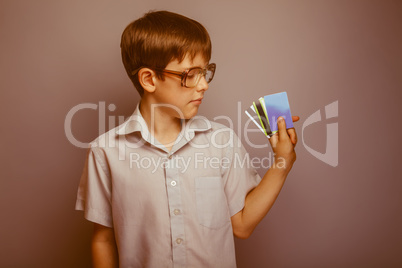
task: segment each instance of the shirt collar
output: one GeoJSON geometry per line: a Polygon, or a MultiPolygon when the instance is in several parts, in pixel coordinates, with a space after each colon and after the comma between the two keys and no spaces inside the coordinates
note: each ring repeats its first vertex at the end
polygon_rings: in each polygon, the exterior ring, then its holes
{"type": "Polygon", "coordinates": [[[138,103],[134,112],[124,123],[119,126],[117,131],[115,132],[119,135],[125,135],[136,132],[141,132],[147,130],[148,130],[148,128],[146,123],[140,112],[139,108],[139,104],[138,103]]]}
{"type": "MultiPolygon", "coordinates": [[[[139,107],[138,103],[134,112],[123,124],[119,126],[116,132],[119,135],[125,135],[136,132],[141,132],[142,137],[145,139],[150,135],[147,124],[141,114],[139,107]]],[[[208,119],[203,116],[196,116],[192,118],[187,120],[182,120],[182,136],[183,134],[187,137],[191,137],[195,135],[190,133],[200,132],[204,132],[212,128],[211,123],[208,119]]]]}

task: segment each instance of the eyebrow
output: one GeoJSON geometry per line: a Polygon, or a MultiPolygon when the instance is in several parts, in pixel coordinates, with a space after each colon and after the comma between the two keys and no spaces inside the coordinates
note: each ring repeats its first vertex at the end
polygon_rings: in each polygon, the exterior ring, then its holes
{"type": "Polygon", "coordinates": [[[194,65],[191,67],[186,68],[183,70],[188,70],[194,68],[204,68],[209,65],[209,62],[207,62],[204,66],[194,65]]]}
{"type": "Polygon", "coordinates": [[[167,70],[174,71],[178,72],[182,72],[182,73],[193,68],[199,68],[203,69],[204,68],[210,64],[210,62],[208,62],[203,66],[192,65],[191,67],[186,67],[182,69],[180,68],[179,67],[177,71],[176,70],[168,69],[164,69],[167,70]]]}

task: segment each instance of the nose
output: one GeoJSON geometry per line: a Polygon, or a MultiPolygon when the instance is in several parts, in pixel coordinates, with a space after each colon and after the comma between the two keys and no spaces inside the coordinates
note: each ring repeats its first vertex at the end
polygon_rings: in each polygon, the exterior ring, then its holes
{"type": "Polygon", "coordinates": [[[205,76],[202,76],[197,86],[196,87],[197,91],[207,91],[209,87],[209,84],[207,82],[205,78],[205,76]]]}

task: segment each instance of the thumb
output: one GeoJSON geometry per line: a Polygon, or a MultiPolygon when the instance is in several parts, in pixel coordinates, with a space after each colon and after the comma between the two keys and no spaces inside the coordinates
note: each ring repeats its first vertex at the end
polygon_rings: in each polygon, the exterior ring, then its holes
{"type": "Polygon", "coordinates": [[[279,138],[281,140],[288,138],[289,138],[286,130],[286,123],[283,117],[279,117],[277,121],[278,126],[279,138]]]}

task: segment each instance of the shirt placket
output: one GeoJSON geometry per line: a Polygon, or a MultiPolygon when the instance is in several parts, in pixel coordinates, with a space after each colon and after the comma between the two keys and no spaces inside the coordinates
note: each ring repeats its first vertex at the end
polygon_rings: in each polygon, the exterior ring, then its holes
{"type": "Polygon", "coordinates": [[[173,154],[168,154],[165,167],[166,175],[166,184],[170,214],[171,237],[172,241],[173,261],[174,267],[186,267],[186,242],[184,229],[183,208],[181,193],[181,181],[179,175],[179,170],[173,154]]]}

